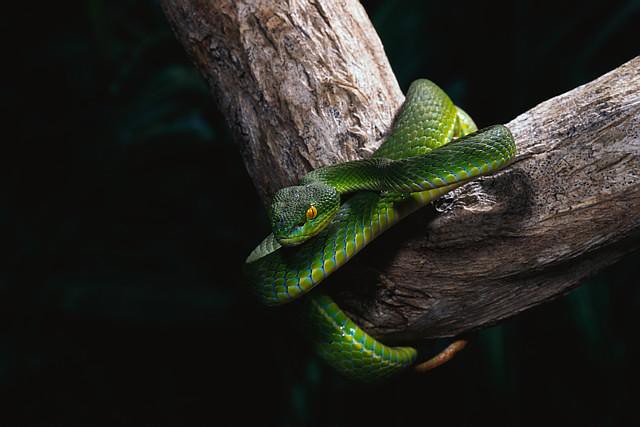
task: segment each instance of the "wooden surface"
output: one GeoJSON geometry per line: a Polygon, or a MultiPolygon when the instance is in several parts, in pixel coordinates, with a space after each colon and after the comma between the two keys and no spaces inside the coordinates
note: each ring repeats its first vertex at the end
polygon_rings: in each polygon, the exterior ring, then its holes
{"type": "MultiPolygon", "coordinates": [[[[381,237],[322,286],[333,291],[339,303],[368,331],[387,342],[454,335],[490,324],[561,295],[640,245],[640,56],[594,81],[539,105],[507,124],[516,138],[519,154],[514,164],[502,173],[470,183],[437,203],[435,208],[424,208],[381,237]]],[[[247,168],[265,204],[276,189],[292,184],[309,170],[328,164],[366,157],[381,143],[403,98],[379,40],[361,5],[357,1],[325,2],[294,0],[286,2],[221,0],[216,2],[176,0],[162,2],[163,8],[177,36],[207,81],[240,149],[247,168]]]]}
{"type": "Polygon", "coordinates": [[[162,1],[163,9],[179,39],[211,87],[213,95],[240,148],[247,170],[265,204],[277,189],[294,183],[310,170],[321,166],[365,157],[380,144],[397,110],[404,98],[394,77],[380,41],[363,8],[357,1],[331,2],[294,1],[284,2],[244,0],[190,1],[162,1]]]}

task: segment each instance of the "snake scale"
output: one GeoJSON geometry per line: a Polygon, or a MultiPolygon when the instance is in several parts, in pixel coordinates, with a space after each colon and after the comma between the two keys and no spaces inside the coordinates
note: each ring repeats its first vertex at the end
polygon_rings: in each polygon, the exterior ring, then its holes
{"type": "MultiPolygon", "coordinates": [[[[280,305],[301,297],[338,269],[380,234],[417,209],[476,177],[492,173],[506,166],[515,155],[516,149],[512,135],[505,126],[497,125],[478,131],[472,119],[436,85],[425,78],[412,83],[389,136],[370,159],[347,162],[318,169],[307,174],[297,186],[283,188],[275,194],[269,213],[273,232],[256,247],[246,260],[245,267],[247,279],[260,300],[266,305],[280,305]]],[[[404,370],[416,362],[417,350],[411,347],[390,347],[379,342],[360,328],[326,294],[316,291],[304,298],[304,311],[313,342],[319,355],[332,366],[347,377],[368,382],[382,380],[404,370]]]]}

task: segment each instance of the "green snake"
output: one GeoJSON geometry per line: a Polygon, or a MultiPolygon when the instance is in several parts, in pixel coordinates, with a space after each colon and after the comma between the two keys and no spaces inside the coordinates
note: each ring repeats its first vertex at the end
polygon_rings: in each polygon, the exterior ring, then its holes
{"type": "MultiPolygon", "coordinates": [[[[515,155],[516,149],[512,135],[505,126],[497,125],[478,131],[472,119],[461,109],[436,85],[429,80],[421,79],[412,83],[389,136],[370,159],[347,162],[318,169],[307,174],[297,186],[283,188],[275,194],[269,212],[273,232],[256,247],[246,260],[245,269],[249,282],[261,301],[268,305],[279,305],[295,300],[308,292],[343,265],[370,242],[400,220],[419,208],[476,177],[492,173],[506,166],[515,155]]],[[[325,294],[313,292],[306,298],[304,311],[316,350],[323,359],[347,377],[369,382],[381,380],[400,372],[415,363],[418,351],[411,347],[389,347],[374,339],[359,327],[325,294]]]]}

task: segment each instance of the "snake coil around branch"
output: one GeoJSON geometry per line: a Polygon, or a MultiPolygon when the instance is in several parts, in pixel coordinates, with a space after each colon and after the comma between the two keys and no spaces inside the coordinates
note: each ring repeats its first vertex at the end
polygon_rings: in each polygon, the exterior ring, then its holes
{"type": "MultiPolygon", "coordinates": [[[[510,171],[458,189],[435,221],[426,210],[411,217],[380,243],[381,249],[371,248],[340,276],[370,278],[370,290],[346,289],[335,295],[341,306],[374,336],[387,342],[453,335],[499,321],[561,295],[591,275],[639,247],[640,200],[640,58],[636,57],[600,78],[540,104],[506,124],[516,139],[520,153],[510,171]]],[[[266,204],[276,189],[293,183],[312,168],[365,157],[380,144],[403,98],[379,39],[362,6],[355,0],[326,3],[302,0],[294,2],[164,0],[162,6],[177,36],[205,77],[239,147],[248,170],[266,204]]]]}

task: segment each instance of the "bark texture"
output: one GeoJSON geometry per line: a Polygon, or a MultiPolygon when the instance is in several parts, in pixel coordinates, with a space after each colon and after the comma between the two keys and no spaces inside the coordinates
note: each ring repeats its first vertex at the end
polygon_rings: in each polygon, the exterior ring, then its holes
{"type": "Polygon", "coordinates": [[[357,1],[331,2],[300,0],[281,1],[229,0],[162,1],[163,8],[177,36],[210,86],[214,97],[239,145],[247,169],[262,199],[266,202],[277,189],[294,183],[310,170],[326,165],[361,158],[377,148],[404,98],[392,72],[381,43],[364,10],[357,1]]]}
{"type": "MultiPolygon", "coordinates": [[[[507,124],[516,138],[519,155],[508,171],[467,184],[436,204],[437,215],[426,207],[383,236],[323,285],[334,290],[339,303],[368,331],[387,342],[454,335],[499,321],[562,294],[640,245],[640,56],[594,81],[538,105],[507,124]]],[[[293,0],[287,2],[219,0],[215,2],[175,0],[161,3],[174,31],[206,78],[242,152],[246,166],[264,202],[279,187],[290,184],[310,170],[328,164],[365,157],[379,145],[403,99],[378,37],[358,1],[328,2],[293,0]]]]}

